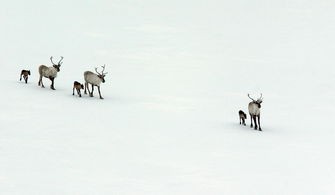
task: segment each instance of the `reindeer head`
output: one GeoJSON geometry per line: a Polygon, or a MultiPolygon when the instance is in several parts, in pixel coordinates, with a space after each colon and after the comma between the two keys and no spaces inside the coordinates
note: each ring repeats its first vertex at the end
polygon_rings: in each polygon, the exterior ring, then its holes
{"type": "Polygon", "coordinates": [[[81,89],[84,89],[84,85],[82,83],[81,85],[81,89]]]}
{"type": "Polygon", "coordinates": [[[257,104],[259,108],[261,108],[261,104],[263,100],[262,96],[262,92],[260,97],[261,98],[259,98],[256,100],[253,99],[253,97],[252,99],[248,93],[248,97],[253,101],[253,103],[257,104]]]}
{"type": "Polygon", "coordinates": [[[27,71],[28,75],[31,75],[30,70],[27,71]]]}
{"type": "Polygon", "coordinates": [[[96,73],[97,73],[99,78],[100,78],[103,84],[105,81],[104,76],[105,78],[106,73],[107,74],[109,73],[107,72],[104,73],[105,68],[105,64],[104,66],[100,66],[103,68],[100,74],[97,70],[97,68],[95,68],[96,73]]]}
{"type": "Polygon", "coordinates": [[[53,56],[51,56],[50,59],[53,65],[53,66],[57,71],[58,73],[60,71],[60,67],[63,62],[62,63],[63,57],[62,55],[61,58],[57,64],[54,63],[52,59],[53,59],[53,56]]]}

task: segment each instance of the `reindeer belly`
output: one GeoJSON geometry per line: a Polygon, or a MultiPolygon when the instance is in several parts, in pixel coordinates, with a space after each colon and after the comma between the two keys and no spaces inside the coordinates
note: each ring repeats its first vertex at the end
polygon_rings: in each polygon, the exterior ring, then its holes
{"type": "Polygon", "coordinates": [[[252,103],[251,104],[250,103],[248,107],[249,113],[249,114],[254,115],[259,115],[260,113],[260,111],[257,105],[252,103]]]}
{"type": "Polygon", "coordinates": [[[50,70],[46,72],[46,76],[51,77],[55,77],[53,78],[57,77],[57,71],[54,69],[48,69],[50,70]]]}
{"type": "Polygon", "coordinates": [[[84,74],[85,83],[86,82],[96,86],[100,86],[101,82],[101,79],[95,74],[89,71],[86,71],[84,74]]]}
{"type": "Polygon", "coordinates": [[[92,78],[91,83],[92,84],[98,86],[100,86],[101,82],[101,79],[98,77],[96,76],[92,78]]]}
{"type": "Polygon", "coordinates": [[[43,71],[42,75],[47,78],[53,77],[54,78],[58,77],[57,76],[57,71],[56,69],[52,67],[48,67],[48,68],[43,69],[43,71]]]}

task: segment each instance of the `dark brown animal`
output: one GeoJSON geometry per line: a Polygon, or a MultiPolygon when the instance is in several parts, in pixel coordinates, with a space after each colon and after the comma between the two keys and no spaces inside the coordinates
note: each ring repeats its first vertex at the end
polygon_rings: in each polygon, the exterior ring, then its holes
{"type": "Polygon", "coordinates": [[[73,88],[73,94],[74,96],[74,92],[76,88],[77,93],[79,96],[80,98],[81,96],[81,89],[84,89],[84,85],[78,82],[79,81],[74,81],[73,88]]]}
{"type": "Polygon", "coordinates": [[[239,110],[239,114],[240,124],[244,125],[245,127],[246,125],[245,120],[247,119],[247,115],[241,110],[239,110]]]}
{"type": "Polygon", "coordinates": [[[20,80],[21,82],[23,76],[24,79],[26,84],[28,80],[28,75],[31,75],[30,70],[22,70],[20,76],[20,80]]]}

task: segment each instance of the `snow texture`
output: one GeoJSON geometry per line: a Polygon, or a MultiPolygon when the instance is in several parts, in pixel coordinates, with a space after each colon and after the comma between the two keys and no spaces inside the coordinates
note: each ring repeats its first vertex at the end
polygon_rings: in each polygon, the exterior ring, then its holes
{"type": "Polygon", "coordinates": [[[0,64],[2,72],[0,79],[1,94],[0,101],[0,194],[13,195],[23,194],[80,195],[104,194],[141,195],[204,195],[283,195],[335,195],[335,136],[333,123],[335,88],[334,54],[335,44],[335,1],[299,0],[284,1],[240,0],[211,0],[205,1],[175,0],[163,1],[113,0],[79,1],[12,0],[3,2],[0,8],[0,64]],[[96,88],[93,97],[72,95],[73,81],[85,82],[82,74],[106,63],[106,82],[101,84],[101,93],[105,100],[100,100],[96,88]],[[238,110],[246,112],[249,101],[248,92],[255,99],[263,94],[261,117],[262,132],[251,129],[249,115],[246,126],[239,125],[238,110]],[[50,89],[50,80],[44,79],[45,89],[37,86],[39,64],[51,66],[50,55],[57,59],[64,55],[64,60],[55,82],[56,91],[50,89]],[[28,85],[19,80],[21,69],[31,69],[28,85]]]}

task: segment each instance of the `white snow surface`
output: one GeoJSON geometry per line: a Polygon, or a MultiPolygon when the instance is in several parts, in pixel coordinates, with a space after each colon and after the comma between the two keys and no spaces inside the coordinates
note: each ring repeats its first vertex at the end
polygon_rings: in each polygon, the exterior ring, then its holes
{"type": "Polygon", "coordinates": [[[0,102],[0,194],[13,195],[35,195],[39,194],[66,195],[118,194],[127,195],[220,195],[224,194],[235,195],[335,195],[334,115],[335,79],[334,63],[335,36],[335,1],[325,0],[294,0],[286,1],[268,0],[209,0],[205,1],[175,0],[164,1],[114,0],[80,1],[14,0],[3,2],[0,8],[0,64],[2,72],[0,80],[1,93],[0,102]],[[106,64],[106,83],[101,83],[101,90],[104,100],[100,100],[95,88],[94,97],[72,95],[73,80],[83,82],[83,72],[106,64]],[[248,92],[256,99],[262,92],[264,99],[261,110],[262,133],[251,129],[249,115],[246,126],[239,125],[238,109],[247,112],[248,92]],[[39,64],[51,65],[50,56],[54,56],[54,61],[64,56],[63,64],[55,82],[55,91],[50,89],[50,81],[44,78],[45,89],[37,86],[39,64]],[[21,69],[30,69],[32,74],[27,84],[18,80],[21,69]]]}

